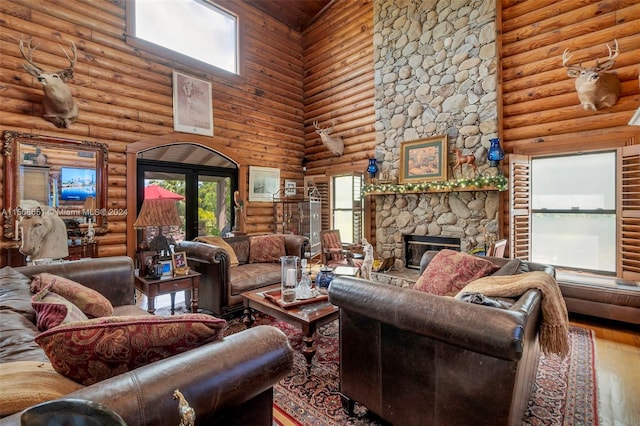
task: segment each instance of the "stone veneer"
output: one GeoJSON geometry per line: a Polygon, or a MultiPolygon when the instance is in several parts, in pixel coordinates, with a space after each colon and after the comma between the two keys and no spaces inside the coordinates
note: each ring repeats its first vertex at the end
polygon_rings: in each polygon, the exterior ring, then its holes
{"type": "MultiPolygon", "coordinates": [[[[448,178],[472,177],[473,171],[466,165],[452,174],[455,157],[450,151],[456,146],[465,154],[475,154],[478,173],[496,173],[495,168],[489,170],[486,158],[489,140],[498,136],[497,109],[497,72],[495,2],[483,0],[374,0],[374,41],[376,140],[376,157],[381,165],[380,169],[396,179],[399,171],[401,143],[446,134],[448,138],[448,178]]],[[[402,234],[410,234],[460,237],[463,251],[483,245],[487,237],[495,239],[498,233],[499,193],[494,191],[376,195],[376,250],[379,257],[403,257],[402,234]]]]}

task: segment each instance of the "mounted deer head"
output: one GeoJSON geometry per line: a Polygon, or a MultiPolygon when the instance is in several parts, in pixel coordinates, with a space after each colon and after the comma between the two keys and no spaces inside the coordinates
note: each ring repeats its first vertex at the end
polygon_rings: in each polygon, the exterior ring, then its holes
{"type": "Polygon", "coordinates": [[[594,67],[584,68],[580,65],[567,65],[571,57],[567,48],[563,54],[563,66],[567,68],[567,73],[569,77],[576,78],[575,85],[578,97],[584,109],[591,109],[595,111],[605,107],[611,107],[616,103],[621,90],[621,86],[620,81],[615,74],[604,72],[613,66],[619,53],[618,42],[614,38],[614,46],[613,50],[607,43],[609,54],[605,62],[601,64],[598,57],[594,67]]]}
{"type": "Polygon", "coordinates": [[[64,82],[73,78],[73,70],[77,59],[76,48],[74,42],[70,42],[73,58],[69,56],[64,48],[62,48],[65,55],[70,62],[70,67],[65,69],[52,72],[46,72],[33,61],[32,56],[34,49],[31,45],[31,40],[28,41],[25,51],[24,41],[20,40],[20,52],[27,63],[23,65],[24,69],[31,75],[37,78],[37,81],[42,84],[44,93],[43,103],[44,117],[46,120],[50,121],[60,128],[67,128],[77,119],[78,113],[78,107],[72,96],[70,89],[64,82]]]}
{"type": "Polygon", "coordinates": [[[316,129],[316,131],[320,136],[322,142],[334,155],[339,156],[343,155],[344,145],[342,138],[334,136],[329,136],[333,129],[333,125],[329,128],[320,128],[317,121],[314,121],[313,124],[316,129]]]}

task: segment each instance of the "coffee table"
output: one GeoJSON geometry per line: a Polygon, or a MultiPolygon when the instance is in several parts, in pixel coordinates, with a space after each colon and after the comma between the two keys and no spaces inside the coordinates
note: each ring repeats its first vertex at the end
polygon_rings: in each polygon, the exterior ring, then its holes
{"type": "Polygon", "coordinates": [[[272,286],[262,288],[242,293],[243,302],[245,308],[244,315],[245,313],[244,321],[248,328],[254,324],[253,311],[257,311],[271,316],[275,318],[286,322],[302,330],[304,346],[300,349],[306,360],[307,376],[311,374],[312,360],[317,351],[314,345],[317,328],[338,318],[339,314],[339,308],[333,305],[327,299],[316,302],[310,303],[288,308],[284,308],[264,297],[263,293],[267,291],[276,290],[280,288],[280,283],[272,286]]]}

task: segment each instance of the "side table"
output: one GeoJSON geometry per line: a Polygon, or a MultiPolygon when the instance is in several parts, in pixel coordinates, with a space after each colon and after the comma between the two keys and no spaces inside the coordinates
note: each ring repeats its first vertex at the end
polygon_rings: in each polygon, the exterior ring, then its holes
{"type": "Polygon", "coordinates": [[[175,299],[175,292],[183,290],[191,291],[191,312],[197,313],[198,307],[198,298],[200,273],[190,270],[188,274],[163,277],[159,279],[154,280],[139,276],[137,270],[135,276],[135,287],[147,296],[148,300],[148,312],[153,314],[155,311],[155,296],[166,294],[171,294],[171,314],[173,315],[175,311],[174,301],[175,299]]]}

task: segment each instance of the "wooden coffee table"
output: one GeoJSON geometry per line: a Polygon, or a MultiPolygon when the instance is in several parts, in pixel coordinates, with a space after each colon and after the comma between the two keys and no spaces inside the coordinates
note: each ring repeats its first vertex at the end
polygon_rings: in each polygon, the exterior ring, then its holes
{"type": "Polygon", "coordinates": [[[338,318],[339,314],[339,308],[331,304],[328,300],[324,300],[285,309],[277,304],[265,298],[262,294],[266,291],[275,290],[280,288],[280,284],[242,293],[245,310],[244,312],[245,316],[244,321],[247,327],[252,327],[254,320],[253,315],[253,311],[258,311],[288,323],[301,329],[304,335],[303,339],[304,345],[301,352],[305,357],[307,369],[307,376],[310,375],[313,357],[316,353],[316,349],[314,345],[317,328],[338,318]]]}

